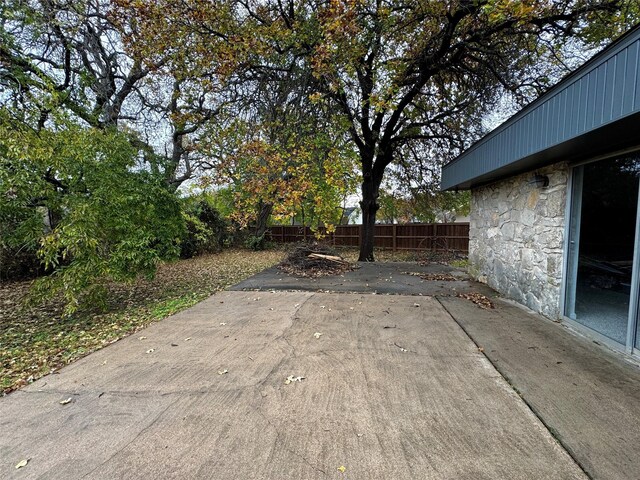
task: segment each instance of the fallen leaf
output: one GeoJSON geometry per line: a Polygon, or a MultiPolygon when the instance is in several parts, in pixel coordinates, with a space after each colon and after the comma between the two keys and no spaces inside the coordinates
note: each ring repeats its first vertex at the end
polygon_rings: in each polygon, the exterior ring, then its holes
{"type": "Polygon", "coordinates": [[[172,348],[173,347],[177,347],[179,345],[175,343],[171,343],[172,348]]]}
{"type": "Polygon", "coordinates": [[[420,307],[420,304],[416,303],[415,302],[413,306],[416,307],[420,307]]]}
{"type": "Polygon", "coordinates": [[[185,337],[185,341],[190,341],[191,339],[191,337],[187,337],[186,339],[185,337]]]}
{"type": "Polygon", "coordinates": [[[156,350],[152,348],[148,350],[147,349],[146,353],[149,354],[154,352],[156,350]]]}
{"type": "Polygon", "coordinates": [[[19,469],[24,467],[28,464],[29,460],[30,459],[24,459],[14,466],[16,467],[14,468],[19,469]]]}
{"type": "Polygon", "coordinates": [[[225,326],[228,324],[226,322],[222,322],[221,321],[220,326],[225,326]]]}
{"type": "Polygon", "coordinates": [[[287,385],[291,384],[293,382],[300,382],[306,378],[303,376],[297,376],[291,375],[287,377],[284,383],[287,385]]]}
{"type": "Polygon", "coordinates": [[[346,467],[342,465],[343,466],[338,467],[337,469],[339,472],[344,473],[346,471],[346,467]]]}
{"type": "Polygon", "coordinates": [[[218,373],[219,375],[223,375],[228,373],[228,370],[226,369],[222,370],[219,370],[218,373]]]}
{"type": "Polygon", "coordinates": [[[324,333],[316,332],[312,335],[317,339],[319,339],[323,334],[324,333]]]}
{"type": "Polygon", "coordinates": [[[59,402],[61,405],[65,405],[68,404],[72,402],[72,397],[70,397],[64,400],[62,400],[59,402]]]}
{"type": "Polygon", "coordinates": [[[148,337],[144,336],[142,336],[138,338],[140,339],[138,340],[144,340],[148,337]]]}

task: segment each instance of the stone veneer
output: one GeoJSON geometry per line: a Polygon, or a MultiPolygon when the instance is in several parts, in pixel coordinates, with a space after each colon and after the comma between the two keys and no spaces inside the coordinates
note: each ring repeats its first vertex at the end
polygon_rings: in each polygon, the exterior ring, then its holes
{"type": "Polygon", "coordinates": [[[566,163],[561,163],[516,176],[481,187],[472,189],[469,256],[471,276],[487,284],[505,296],[526,305],[533,310],[553,319],[560,317],[560,305],[565,224],[565,210],[569,169],[566,163]],[[549,176],[549,187],[540,188],[529,183],[535,173],[549,176]]]}

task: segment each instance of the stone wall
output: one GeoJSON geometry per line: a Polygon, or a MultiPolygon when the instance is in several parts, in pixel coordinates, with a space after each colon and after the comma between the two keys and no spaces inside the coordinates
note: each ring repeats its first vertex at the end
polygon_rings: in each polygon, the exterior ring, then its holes
{"type": "Polygon", "coordinates": [[[469,257],[471,275],[480,281],[486,283],[505,296],[526,305],[533,310],[553,319],[560,317],[560,301],[563,259],[563,243],[565,224],[565,210],[569,170],[566,163],[560,163],[472,190],[469,257]],[[529,183],[535,173],[549,176],[549,187],[540,188],[529,183]]]}

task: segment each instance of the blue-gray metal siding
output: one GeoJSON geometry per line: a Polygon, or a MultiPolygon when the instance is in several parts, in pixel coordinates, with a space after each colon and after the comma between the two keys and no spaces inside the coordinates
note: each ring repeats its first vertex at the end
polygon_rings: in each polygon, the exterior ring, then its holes
{"type": "MultiPolygon", "coordinates": [[[[474,145],[456,159],[445,166],[442,171],[442,190],[450,189],[458,186],[469,187],[477,179],[486,181],[494,171],[498,173],[511,166],[515,169],[517,162],[528,158],[532,159],[544,151],[628,116],[640,112],[640,28],[637,27],[563,80],[557,85],[474,145]]],[[[527,162],[527,166],[531,168],[532,162],[527,162]]],[[[548,155],[543,159],[549,163],[548,155]]]]}

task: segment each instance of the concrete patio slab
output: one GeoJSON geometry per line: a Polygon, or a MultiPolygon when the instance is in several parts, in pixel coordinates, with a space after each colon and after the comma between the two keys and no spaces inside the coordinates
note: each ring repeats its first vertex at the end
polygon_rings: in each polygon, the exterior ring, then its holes
{"type": "Polygon", "coordinates": [[[497,300],[495,310],[483,310],[462,299],[442,296],[439,301],[480,347],[498,370],[511,384],[593,479],[636,480],[640,478],[640,378],[640,368],[608,350],[558,324],[526,311],[521,307],[497,300]]]}
{"type": "Polygon", "coordinates": [[[434,479],[586,479],[583,472],[438,302],[432,298],[362,294],[224,292],[91,355],[0,400],[0,478],[84,478],[357,479],[425,478],[434,479]],[[306,378],[284,384],[289,375],[306,378]],[[17,470],[15,464],[29,458],[27,466],[17,470]]]}

